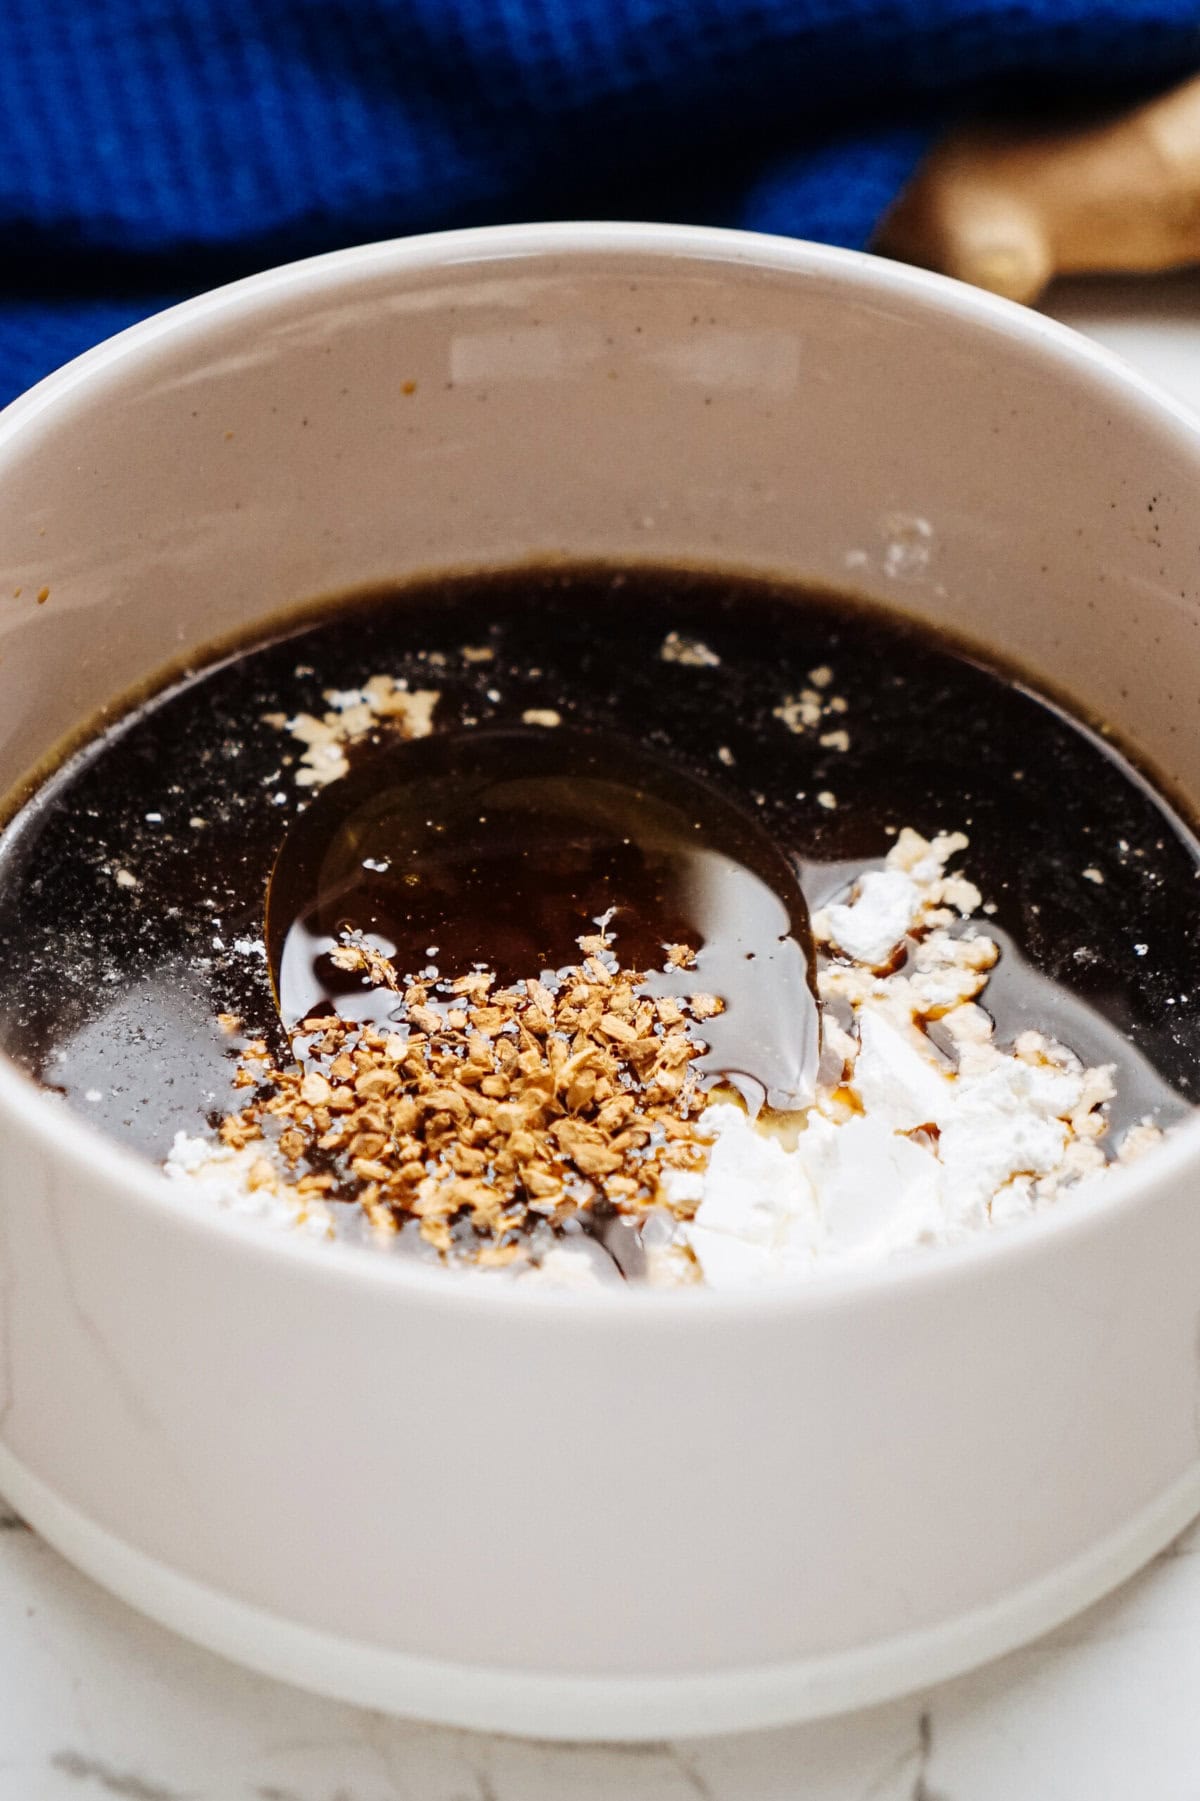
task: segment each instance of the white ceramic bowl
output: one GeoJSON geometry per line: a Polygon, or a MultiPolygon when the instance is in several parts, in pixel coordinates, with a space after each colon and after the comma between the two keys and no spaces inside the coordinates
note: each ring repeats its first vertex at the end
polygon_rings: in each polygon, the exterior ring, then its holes
{"type": "MultiPolygon", "coordinates": [[[[860,1704],[944,1676],[1039,1632],[1120,1580],[1200,1507],[1200,1123],[1098,1193],[967,1247],[769,1293],[528,1294],[259,1230],[208,1212],[0,1064],[0,1488],[66,1555],[145,1611],[256,1667],[362,1702],[453,1722],[555,1736],[656,1736],[779,1721],[860,1704]]],[[[845,582],[970,632],[1059,681],[1117,723],[1187,794],[1200,795],[1199,429],[1130,372],[1067,331],[968,289],[866,257],[726,232],[602,225],[483,230],[359,249],[280,270],[185,305],[93,351],[17,402],[0,420],[0,788],[101,707],[185,650],[297,601],[413,572],[559,552],[696,559],[845,582]]]]}

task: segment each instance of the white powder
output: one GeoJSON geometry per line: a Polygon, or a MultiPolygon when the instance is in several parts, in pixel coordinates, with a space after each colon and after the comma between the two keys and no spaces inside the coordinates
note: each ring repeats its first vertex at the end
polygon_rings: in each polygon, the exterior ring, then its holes
{"type": "Polygon", "coordinates": [[[829,937],[846,956],[874,967],[888,962],[920,911],[920,890],[908,875],[897,869],[867,872],[861,879],[855,899],[849,903],[831,906],[825,910],[829,937]]]}
{"type": "Polygon", "coordinates": [[[523,1284],[565,1290],[593,1290],[610,1286],[616,1273],[610,1262],[608,1278],[601,1269],[599,1259],[585,1249],[556,1243],[543,1254],[538,1262],[523,1269],[517,1279],[523,1284]]]}
{"type": "MultiPolygon", "coordinates": [[[[1026,1215],[1053,1201],[1063,1187],[1104,1170],[1105,1103],[1113,1096],[1112,1068],[1086,1069],[1071,1051],[1034,1031],[1021,1034],[1010,1049],[994,1044],[992,1020],[978,1003],[1000,951],[995,941],[970,927],[956,937],[946,927],[981,907],[979,891],[961,876],[947,874],[947,862],[967,844],[962,834],[944,835],[930,842],[905,829],[880,870],[863,875],[848,900],[814,914],[814,932],[831,957],[818,983],[822,1001],[850,1004],[853,1030],[826,1016],[825,1044],[844,1060],[840,1077],[821,1090],[790,1150],[758,1129],[737,1105],[709,1106],[699,1124],[714,1140],[705,1173],[673,1179],[672,1200],[699,1202],[693,1221],[680,1230],[710,1286],[737,1286],[887,1257],[925,1243],[948,1243],[1026,1215]],[[938,1017],[955,1054],[940,1056],[922,1027],[938,1017]],[[902,972],[884,973],[906,938],[914,940],[902,972]]],[[[1141,1154],[1162,1136],[1151,1121],[1129,1132],[1118,1158],[1141,1154]]]]}
{"type": "Polygon", "coordinates": [[[264,1168],[262,1142],[236,1150],[208,1139],[177,1132],[163,1170],[170,1181],[195,1184],[203,1198],[217,1208],[284,1228],[298,1228],[315,1237],[332,1238],[334,1229],[328,1209],[318,1198],[298,1196],[279,1181],[277,1174],[264,1168]]]}
{"type": "Polygon", "coordinates": [[[742,1111],[731,1104],[708,1108],[702,1122],[716,1134],[707,1171],[700,1179],[704,1198],[685,1236],[709,1286],[730,1286],[810,1271],[819,1261],[859,1261],[888,1254],[905,1243],[938,1236],[940,1191],[937,1162],[913,1142],[867,1116],[856,1116],[841,1126],[814,1112],[792,1151],[757,1131],[742,1111]]]}

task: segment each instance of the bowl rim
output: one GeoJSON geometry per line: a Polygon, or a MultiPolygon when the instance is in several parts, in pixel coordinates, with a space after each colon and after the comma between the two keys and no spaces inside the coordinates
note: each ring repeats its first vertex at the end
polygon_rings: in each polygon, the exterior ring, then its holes
{"type": "MultiPolygon", "coordinates": [[[[213,1205],[73,1112],[0,1050],[0,1126],[23,1128],[58,1172],[82,1185],[98,1174],[119,1201],[163,1229],[225,1241],[247,1260],[263,1259],[277,1273],[323,1272],[317,1280],[391,1288],[411,1301],[510,1317],[548,1315],[587,1331],[604,1321],[686,1322],[717,1317],[738,1322],[868,1303],[880,1294],[899,1294],[1025,1264],[1058,1239],[1083,1241],[1107,1230],[1116,1216],[1150,1207],[1159,1193],[1200,1172],[1200,1109],[1146,1159],[1110,1170],[1098,1200],[1072,1190],[1047,1211],[955,1244],[923,1246],[906,1255],[831,1267],[746,1288],[665,1290],[624,1284],[570,1293],[505,1282],[485,1273],[455,1273],[356,1245],[324,1241],[213,1205]]],[[[0,453],[79,390],[151,355],[160,344],[247,316],[297,291],[312,298],[388,272],[400,276],[471,264],[638,254],[659,265],[681,260],[836,282],[876,301],[895,300],[1000,334],[1066,372],[1073,372],[1176,436],[1200,463],[1200,418],[1110,351],[1058,322],[963,283],[867,253],[727,228],[612,221],[563,222],[473,227],[353,246],[278,266],[185,300],[109,338],[53,372],[0,411],[0,453]]]]}

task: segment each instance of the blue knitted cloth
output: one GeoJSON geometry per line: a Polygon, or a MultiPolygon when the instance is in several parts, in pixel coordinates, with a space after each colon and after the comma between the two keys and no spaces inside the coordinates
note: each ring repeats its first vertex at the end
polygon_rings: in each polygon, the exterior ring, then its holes
{"type": "Polygon", "coordinates": [[[949,111],[980,104],[1035,106],[1149,90],[1200,67],[1200,0],[0,0],[0,402],[97,339],[177,298],[274,262],[338,245],[458,223],[571,216],[653,217],[725,222],[861,246],[949,111]]]}

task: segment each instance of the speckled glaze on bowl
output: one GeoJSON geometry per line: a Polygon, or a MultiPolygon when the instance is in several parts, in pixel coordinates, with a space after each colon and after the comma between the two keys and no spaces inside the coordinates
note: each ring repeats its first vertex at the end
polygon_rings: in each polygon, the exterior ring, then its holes
{"type": "MultiPolygon", "coordinates": [[[[767,1294],[527,1295],[211,1215],[0,1064],[0,1487],[65,1554],[147,1612],[256,1667],[365,1703],[442,1720],[544,1735],[647,1737],[769,1723],[863,1703],[947,1675],[1044,1629],[1125,1576],[1200,1508],[1200,1124],[1190,1124],[1151,1160],[993,1240],[767,1294]]],[[[99,348],[33,390],[0,417],[0,787],[6,787],[102,705],[183,652],[304,598],[421,571],[550,553],[684,557],[850,584],[995,644],[1108,714],[1188,796],[1200,795],[1200,429],[1136,376],[1068,332],[978,293],[876,260],[770,239],[698,230],[602,225],[494,229],[373,246],[287,268],[192,302],[99,348]]]]}

